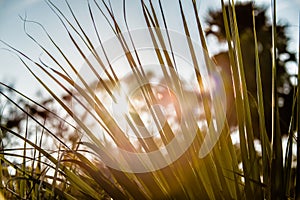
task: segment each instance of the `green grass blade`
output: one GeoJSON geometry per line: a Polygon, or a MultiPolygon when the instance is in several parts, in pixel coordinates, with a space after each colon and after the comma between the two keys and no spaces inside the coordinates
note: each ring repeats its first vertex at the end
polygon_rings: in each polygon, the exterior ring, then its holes
{"type": "MultiPolygon", "coordinates": [[[[244,67],[248,67],[249,66],[244,66],[240,41],[239,33],[237,23],[237,19],[236,17],[234,1],[232,0],[232,10],[233,38],[234,36],[233,42],[235,43],[237,59],[238,66],[242,89],[241,91],[242,93],[244,107],[245,115],[245,121],[247,144],[248,150],[249,160],[251,164],[249,173],[251,178],[260,182],[258,161],[256,157],[256,152],[254,148],[254,140],[252,123],[250,107],[246,82],[244,70],[244,67]]],[[[258,194],[262,192],[261,191],[259,187],[253,190],[258,194]]]]}
{"type": "MultiPolygon", "coordinates": [[[[265,117],[264,110],[263,97],[261,73],[258,52],[259,52],[257,40],[255,21],[255,14],[253,9],[252,13],[253,17],[253,33],[255,45],[255,53],[256,73],[257,95],[258,108],[259,118],[259,127],[261,144],[262,156],[262,169],[263,183],[269,186],[270,184],[270,165],[271,147],[266,130],[265,123],[265,117]]],[[[268,188],[265,195],[266,197],[270,197],[270,192],[269,188],[268,188]]]]}
{"type": "Polygon", "coordinates": [[[283,189],[282,191],[283,185],[283,167],[282,162],[283,164],[282,143],[279,123],[278,105],[277,88],[277,72],[276,59],[277,61],[276,53],[277,49],[276,43],[277,39],[276,32],[276,0],[272,0],[272,149],[271,172],[271,181],[270,179],[271,187],[271,198],[280,199],[284,198],[283,189]]]}
{"type": "MultiPolygon", "coordinates": [[[[229,51],[229,56],[233,77],[233,85],[235,89],[236,93],[235,102],[236,110],[238,110],[237,115],[239,132],[241,155],[243,166],[243,173],[248,174],[249,163],[248,160],[248,154],[246,145],[245,133],[244,128],[245,124],[244,115],[244,109],[240,88],[241,88],[239,78],[239,74],[236,60],[235,55],[232,44],[232,39],[230,27],[228,19],[228,16],[225,5],[223,0],[220,2],[222,3],[222,7],[224,24],[226,34],[226,38],[228,45],[229,51]]],[[[245,188],[244,188],[246,196],[252,196],[252,190],[250,186],[250,183],[247,176],[245,175],[245,188]]],[[[232,24],[231,21],[230,24],[232,24]]]]}

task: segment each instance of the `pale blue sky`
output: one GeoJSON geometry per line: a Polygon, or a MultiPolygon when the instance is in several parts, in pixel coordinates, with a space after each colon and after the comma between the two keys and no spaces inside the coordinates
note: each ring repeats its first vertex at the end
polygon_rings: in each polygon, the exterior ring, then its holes
{"type": "MultiPolygon", "coordinates": [[[[68,47],[65,34],[61,27],[58,20],[43,0],[0,0],[0,38],[36,58],[40,56],[40,51],[26,36],[23,30],[23,23],[19,16],[19,15],[24,17],[26,13],[28,19],[38,21],[46,25],[47,29],[58,41],[61,45],[65,47],[67,52],[68,47]]],[[[38,84],[16,57],[7,51],[0,49],[0,80],[9,83],[15,83],[16,88],[31,96],[34,94],[38,87],[38,84]]],[[[298,33],[299,29],[298,22],[298,14],[300,10],[300,0],[277,0],[277,11],[278,21],[288,22],[290,24],[289,33],[292,38],[292,42],[290,46],[291,50],[297,51],[298,45],[298,33]]],[[[209,8],[220,8],[220,0],[199,0],[199,10],[201,17],[206,16],[209,8]]],[[[87,8],[84,0],[72,0],[71,3],[73,8],[78,11],[79,19],[85,20],[87,8]]],[[[64,9],[65,5],[63,1],[53,0],[57,5],[64,9]]],[[[261,0],[256,3],[261,4],[269,5],[271,1],[265,0],[261,0]]],[[[35,33],[40,30],[33,27],[28,31],[35,33]]],[[[134,23],[138,24],[141,17],[136,17],[134,23]]],[[[44,41],[45,37],[36,34],[35,37],[41,37],[40,40],[44,41]]],[[[104,39],[109,38],[109,34],[104,33],[104,39]]],[[[176,30],[176,22],[170,27],[176,30]]],[[[135,12],[128,14],[139,16],[135,12]]],[[[138,0],[130,0],[131,3],[136,1],[139,2],[138,0]]],[[[0,44],[0,48],[4,48],[4,45],[0,44]]],[[[112,0],[113,3],[117,1],[112,0]]],[[[77,59],[75,56],[73,59],[77,59]]]]}

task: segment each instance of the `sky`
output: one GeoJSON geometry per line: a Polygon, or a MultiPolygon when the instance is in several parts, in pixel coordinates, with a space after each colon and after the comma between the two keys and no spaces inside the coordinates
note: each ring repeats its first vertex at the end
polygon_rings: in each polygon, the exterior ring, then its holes
{"type": "MultiPolygon", "coordinates": [[[[0,39],[29,54],[36,58],[43,58],[43,54],[41,54],[41,50],[28,38],[24,32],[23,23],[21,17],[40,22],[46,26],[50,34],[57,39],[58,43],[64,47],[66,52],[68,52],[72,57],[72,51],[66,42],[66,37],[61,25],[60,26],[59,21],[43,0],[0,0],[0,39]]],[[[37,91],[42,89],[41,88],[38,83],[28,71],[21,63],[19,59],[9,51],[5,50],[6,46],[0,43],[0,81],[10,84],[14,84],[15,87],[31,97],[34,96],[37,91]]],[[[292,39],[289,47],[291,51],[297,51],[298,45],[298,33],[299,29],[298,14],[300,10],[300,0],[277,0],[277,21],[287,23],[290,25],[288,34],[292,39]]],[[[203,24],[204,22],[203,18],[207,15],[209,9],[220,9],[220,0],[199,0],[199,12],[203,24]]],[[[78,11],[79,19],[85,20],[87,14],[82,10],[86,10],[85,0],[75,0],[70,1],[74,10],[78,11]]],[[[28,31],[41,41],[47,46],[45,36],[41,35],[41,29],[37,28],[37,26],[29,26],[28,31]]],[[[259,5],[263,4],[269,6],[271,1],[265,0],[254,1],[259,5]]],[[[63,1],[54,0],[55,3],[64,10],[66,8],[63,1]]],[[[75,55],[71,58],[79,63],[81,62],[75,55]]],[[[138,24],[141,18],[135,17],[134,22],[138,24]]],[[[104,40],[109,38],[110,35],[104,33],[104,40]]],[[[219,47],[212,47],[212,51],[217,49],[219,47]]],[[[137,0],[132,0],[129,2],[140,2],[137,0]]],[[[174,23],[172,28],[176,28],[176,22],[174,23]]],[[[131,15],[139,15],[133,12],[131,15]]],[[[111,0],[114,4],[117,1],[111,0]]],[[[267,11],[270,15],[270,10],[267,11]]]]}

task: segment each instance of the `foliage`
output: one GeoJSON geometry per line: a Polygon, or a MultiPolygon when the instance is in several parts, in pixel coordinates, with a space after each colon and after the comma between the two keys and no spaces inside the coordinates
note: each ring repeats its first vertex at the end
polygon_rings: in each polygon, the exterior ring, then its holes
{"type": "MultiPolygon", "coordinates": [[[[256,77],[256,72],[255,45],[253,31],[252,11],[254,11],[255,17],[255,26],[257,37],[259,63],[261,74],[263,97],[264,95],[264,101],[265,125],[269,136],[271,139],[271,129],[272,125],[270,116],[272,111],[272,75],[272,57],[271,53],[272,43],[272,26],[266,16],[266,9],[257,7],[251,2],[247,3],[240,3],[235,6],[237,22],[241,47],[242,58],[246,76],[246,82],[249,95],[252,119],[255,124],[259,124],[257,102],[257,86],[255,81],[256,77]]],[[[296,57],[295,53],[289,51],[287,48],[289,41],[286,31],[288,25],[284,24],[280,25],[276,23],[276,34],[277,56],[276,60],[277,72],[277,95],[280,102],[279,106],[280,124],[281,133],[288,134],[292,112],[292,108],[294,97],[294,90],[290,80],[291,75],[286,72],[286,63],[296,62],[296,57]]],[[[226,41],[226,35],[223,20],[223,15],[221,11],[215,11],[211,10],[207,19],[209,27],[206,31],[206,36],[211,34],[217,37],[220,42],[226,41]]],[[[232,82],[230,77],[231,77],[228,52],[221,52],[213,57],[225,72],[225,76],[232,82]]],[[[235,125],[237,120],[233,118],[229,123],[235,125]]],[[[254,125],[254,132],[259,132],[259,128],[254,125]]],[[[233,95],[228,97],[228,102],[232,102],[233,95]]],[[[229,87],[228,90],[232,91],[234,89],[229,87]]],[[[228,11],[228,6],[226,8],[228,11]]]]}
{"type": "MultiPolygon", "coordinates": [[[[216,137],[215,130],[210,128],[210,122],[221,117],[223,104],[205,92],[205,84],[196,58],[200,53],[189,36],[192,30],[197,30],[197,37],[204,50],[203,55],[210,76],[218,71],[210,61],[204,36],[199,17],[197,1],[185,3],[179,0],[177,8],[179,19],[186,37],[186,51],[191,58],[197,83],[196,103],[190,101],[191,95],[176,75],[180,73],[177,65],[178,61],[172,51],[166,51],[167,45],[171,50],[175,46],[168,30],[168,7],[160,1],[139,2],[147,32],[151,37],[151,42],[155,47],[153,55],[163,74],[162,83],[177,92],[160,93],[158,88],[148,83],[151,75],[145,73],[146,68],[142,56],[134,45],[135,38],[130,37],[125,0],[123,7],[124,19],[120,19],[108,1],[87,1],[87,7],[96,41],[92,42],[91,36],[85,31],[68,1],[65,1],[69,10],[68,16],[49,0],[45,1],[60,20],[75,51],[85,62],[88,68],[97,79],[98,85],[88,82],[89,77],[84,75],[55,41],[43,25],[24,19],[25,32],[42,50],[47,55],[52,64],[47,63],[42,60],[36,61],[20,50],[2,41],[20,60],[51,96],[49,101],[39,104],[21,93],[2,83],[1,98],[1,135],[6,136],[1,142],[0,166],[1,192],[7,199],[153,199],[238,199],[281,199],[298,197],[295,182],[299,176],[292,167],[294,131],[298,131],[298,115],[292,114],[285,159],[283,163],[281,136],[278,127],[277,103],[271,105],[271,114],[266,111],[265,90],[261,57],[259,50],[259,41],[260,28],[265,26],[265,21],[261,22],[253,17],[255,12],[245,19],[254,25],[243,36],[237,21],[241,18],[237,15],[239,8],[235,6],[232,0],[227,7],[221,0],[223,20],[218,25],[224,24],[223,35],[228,45],[228,52],[232,77],[230,82],[224,75],[222,80],[227,90],[227,83],[235,92],[234,98],[239,138],[239,142],[236,146],[230,136],[229,118],[223,124],[216,144],[207,155],[199,158],[199,153],[207,136],[216,137]],[[124,57],[131,70],[130,82],[136,80],[143,83],[136,95],[145,101],[146,107],[159,128],[157,137],[140,137],[136,140],[131,140],[105,105],[105,99],[115,100],[115,90],[125,87],[128,82],[121,82],[114,68],[101,39],[101,31],[95,17],[96,13],[103,14],[107,24],[118,39],[118,43],[123,49],[124,57]],[[137,165],[144,165],[139,158],[133,163],[121,154],[116,159],[114,152],[104,150],[118,147],[132,153],[150,153],[160,149],[176,139],[177,144],[176,148],[169,148],[155,160],[150,160],[151,165],[156,166],[158,161],[167,163],[177,149],[183,148],[181,144],[191,137],[192,131],[196,131],[192,142],[179,158],[163,168],[140,172],[120,170],[107,165],[107,160],[125,160],[127,164],[121,167],[132,169],[137,165]],[[205,128],[202,128],[193,117],[179,124],[183,131],[182,138],[178,139],[178,134],[169,120],[159,126],[162,111],[158,108],[154,109],[151,105],[164,104],[160,99],[165,97],[172,100],[177,119],[193,116],[192,110],[176,110],[176,103],[181,103],[180,108],[203,107],[205,128]],[[243,51],[244,40],[247,36],[251,37],[253,52],[256,82],[255,95],[259,123],[260,153],[255,149],[254,121],[250,114],[253,110],[247,88],[252,87],[246,77],[247,66],[243,51]],[[53,53],[30,34],[26,28],[30,24],[40,26],[59,55],[53,53]],[[44,73],[65,92],[64,99],[44,80],[40,78],[39,73],[44,73]],[[269,140],[264,121],[268,115],[272,115],[272,141],[269,140]],[[99,136],[88,122],[91,117],[103,131],[103,135],[99,136]],[[14,137],[21,141],[17,147],[10,148],[7,140],[14,137]],[[45,140],[49,141],[53,140],[55,144],[45,147],[45,140]],[[80,106],[80,114],[76,113],[75,104],[80,106]],[[64,110],[62,115],[56,109],[56,105],[64,110]],[[12,112],[16,117],[9,115],[11,108],[18,108],[12,112]],[[104,67],[100,74],[95,67],[104,67]],[[101,46],[101,56],[95,46],[101,46]],[[192,13],[194,22],[187,20],[192,13]],[[16,173],[10,172],[8,168],[14,168],[16,173]],[[97,87],[101,88],[100,93],[105,96],[99,95],[97,87]],[[103,79],[102,71],[108,79],[103,79]],[[110,67],[107,71],[104,62],[110,67]]],[[[276,33],[275,0],[273,6],[273,24],[266,27],[272,30],[272,74],[271,101],[277,102],[276,83],[280,86],[277,77],[276,46],[280,48],[280,42],[276,45],[279,37],[276,33]]],[[[145,127],[142,115],[132,103],[129,115],[123,116],[133,129],[136,136],[142,134],[139,128],[141,124],[145,127]]],[[[296,105],[295,97],[292,105],[296,105]]]]}

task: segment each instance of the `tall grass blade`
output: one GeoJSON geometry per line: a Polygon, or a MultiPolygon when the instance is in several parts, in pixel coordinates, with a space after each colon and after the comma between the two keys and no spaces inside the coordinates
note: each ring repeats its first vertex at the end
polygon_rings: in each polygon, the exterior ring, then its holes
{"type": "Polygon", "coordinates": [[[283,167],[282,162],[283,164],[282,144],[280,128],[279,123],[278,102],[277,91],[277,68],[276,63],[277,59],[276,54],[277,48],[276,43],[277,39],[276,26],[276,0],[272,0],[272,149],[271,172],[271,178],[270,182],[271,186],[271,198],[280,199],[284,198],[283,189],[282,191],[283,185],[283,167]]]}
{"type": "MultiPolygon", "coordinates": [[[[260,65],[258,52],[259,52],[257,40],[255,16],[255,13],[253,9],[252,13],[253,19],[253,33],[255,45],[255,53],[256,73],[257,95],[258,108],[259,118],[259,127],[261,144],[262,158],[262,169],[263,183],[268,186],[269,186],[270,182],[270,165],[271,147],[268,136],[266,130],[265,123],[265,119],[263,99],[262,83],[260,65]]],[[[265,196],[267,199],[270,198],[270,188],[265,189],[265,196]]]]}
{"type": "MultiPolygon", "coordinates": [[[[239,77],[241,81],[241,91],[243,100],[242,102],[244,106],[245,117],[246,139],[247,144],[246,145],[248,149],[249,162],[250,162],[249,174],[250,178],[257,181],[258,182],[260,182],[259,171],[259,167],[255,149],[254,148],[254,139],[252,123],[250,107],[246,82],[244,70],[244,67],[248,67],[249,66],[244,66],[240,41],[240,38],[237,23],[237,19],[236,17],[234,1],[232,0],[232,9],[233,10],[229,9],[229,17],[233,16],[232,17],[232,23],[231,21],[233,28],[232,32],[233,34],[233,44],[234,42],[236,48],[237,64],[240,75],[239,77]]],[[[260,187],[256,187],[256,185],[252,185],[253,189],[259,197],[261,194],[261,189],[260,187]]]]}

